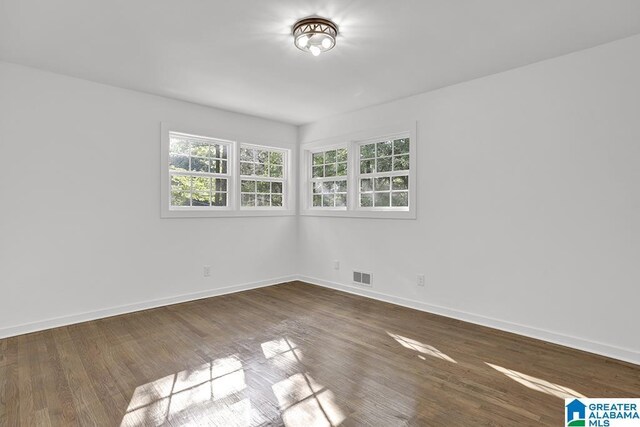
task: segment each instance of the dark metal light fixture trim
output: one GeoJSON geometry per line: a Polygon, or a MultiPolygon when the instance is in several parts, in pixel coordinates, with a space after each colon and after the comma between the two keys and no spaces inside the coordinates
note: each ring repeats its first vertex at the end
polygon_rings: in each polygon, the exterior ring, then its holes
{"type": "Polygon", "coordinates": [[[330,50],[335,46],[338,29],[337,25],[331,21],[327,19],[319,17],[307,17],[296,22],[291,30],[294,37],[294,43],[298,49],[311,53],[316,56],[323,52],[330,50]]]}

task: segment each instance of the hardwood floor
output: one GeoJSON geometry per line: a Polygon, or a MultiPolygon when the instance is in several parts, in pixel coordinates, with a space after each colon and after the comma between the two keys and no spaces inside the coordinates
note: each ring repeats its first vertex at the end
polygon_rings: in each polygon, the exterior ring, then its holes
{"type": "Polygon", "coordinates": [[[293,426],[332,425],[369,425],[378,426],[563,425],[564,396],[611,397],[640,397],[640,367],[519,336],[307,284],[291,283],[155,309],[0,340],[0,425],[46,426],[215,425],[282,425],[293,426]]]}

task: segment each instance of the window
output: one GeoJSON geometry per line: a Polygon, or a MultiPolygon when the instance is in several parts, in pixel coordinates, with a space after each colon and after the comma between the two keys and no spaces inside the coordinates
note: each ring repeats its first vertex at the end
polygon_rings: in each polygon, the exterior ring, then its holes
{"type": "Polygon", "coordinates": [[[291,149],[276,143],[272,145],[257,145],[221,138],[208,136],[208,132],[185,132],[183,128],[163,123],[161,129],[162,133],[161,208],[162,217],[262,216],[275,215],[295,215],[294,203],[295,183],[290,182],[291,170],[291,149]]]}
{"type": "Polygon", "coordinates": [[[231,143],[224,141],[175,133],[170,133],[169,158],[169,169],[171,180],[171,192],[170,207],[175,208],[216,207],[228,207],[228,202],[227,192],[229,187],[229,155],[231,143]]]}
{"type": "Polygon", "coordinates": [[[272,148],[242,145],[240,149],[241,200],[241,207],[246,208],[282,208],[285,202],[284,198],[286,181],[285,172],[286,154],[285,150],[276,150],[272,148]]]}
{"type": "Polygon", "coordinates": [[[311,153],[311,162],[312,208],[331,208],[346,209],[347,205],[347,193],[348,151],[346,147],[339,148],[311,153]]]}
{"type": "Polygon", "coordinates": [[[386,130],[361,132],[351,136],[310,143],[302,145],[302,177],[307,180],[302,191],[303,202],[301,208],[301,214],[305,215],[369,217],[376,218],[415,218],[416,177],[416,127],[414,123],[390,127],[386,130]]]}
{"type": "Polygon", "coordinates": [[[389,208],[406,209],[409,205],[409,192],[410,146],[411,142],[409,137],[377,140],[358,144],[359,160],[359,173],[358,177],[359,187],[359,208],[389,208]]]}

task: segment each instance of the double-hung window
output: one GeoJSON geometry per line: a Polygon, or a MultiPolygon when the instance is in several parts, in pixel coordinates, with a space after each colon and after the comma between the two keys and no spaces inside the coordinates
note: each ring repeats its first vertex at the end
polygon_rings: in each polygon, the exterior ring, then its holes
{"type": "Polygon", "coordinates": [[[229,203],[228,193],[230,176],[228,163],[231,143],[226,141],[171,132],[169,148],[169,169],[171,184],[170,206],[175,209],[194,208],[227,208],[229,203]]]}
{"type": "Polygon", "coordinates": [[[295,185],[290,181],[291,171],[291,148],[281,144],[267,145],[258,145],[186,132],[181,128],[162,123],[161,213],[163,217],[251,216],[272,215],[295,215],[295,185]]]}
{"type": "Polygon", "coordinates": [[[407,210],[409,206],[409,193],[410,179],[409,175],[410,167],[410,137],[402,137],[382,138],[357,144],[359,159],[359,172],[358,176],[359,188],[359,208],[370,208],[407,210]]]}
{"type": "Polygon", "coordinates": [[[345,147],[337,147],[331,149],[311,152],[310,160],[311,162],[311,191],[312,197],[311,204],[313,208],[323,208],[346,209],[347,205],[347,195],[348,183],[347,179],[348,165],[348,149],[345,147]]]}
{"type": "Polygon", "coordinates": [[[392,127],[386,130],[361,132],[347,137],[315,142],[302,145],[302,178],[307,182],[302,188],[301,214],[306,215],[368,217],[375,218],[416,218],[416,129],[415,123],[392,127]]]}
{"type": "Polygon", "coordinates": [[[287,192],[286,185],[285,165],[287,164],[286,151],[267,147],[255,146],[243,144],[240,148],[241,201],[241,208],[283,208],[285,204],[284,196],[287,192]]]}

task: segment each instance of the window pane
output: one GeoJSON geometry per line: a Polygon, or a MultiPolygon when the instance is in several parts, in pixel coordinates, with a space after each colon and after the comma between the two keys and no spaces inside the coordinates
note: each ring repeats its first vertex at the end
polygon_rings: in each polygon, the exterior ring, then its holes
{"type": "Polygon", "coordinates": [[[241,148],[240,151],[240,161],[251,162],[253,162],[254,158],[254,150],[245,148],[241,148]]]}
{"type": "Polygon", "coordinates": [[[322,183],[316,182],[314,182],[313,185],[313,192],[316,193],[321,193],[322,191],[322,187],[323,187],[322,183]]]}
{"type": "Polygon", "coordinates": [[[318,194],[314,195],[313,196],[313,206],[316,207],[320,207],[322,204],[322,196],[318,194]]]}
{"type": "Polygon", "coordinates": [[[375,191],[385,191],[390,189],[390,178],[388,177],[382,177],[380,178],[375,178],[375,191]]]}
{"type": "Polygon", "coordinates": [[[280,195],[272,195],[271,198],[271,202],[272,206],[277,207],[281,207],[282,205],[282,196],[280,195]]]}
{"type": "Polygon", "coordinates": [[[373,181],[370,177],[365,179],[361,179],[360,182],[360,191],[363,192],[368,192],[373,191],[373,181]]]}
{"type": "Polygon", "coordinates": [[[325,177],[331,177],[336,175],[336,165],[334,164],[328,164],[326,165],[325,166],[325,177]]]}
{"type": "Polygon", "coordinates": [[[375,160],[364,160],[360,162],[360,172],[363,174],[373,173],[374,169],[375,160]]]}
{"type": "Polygon", "coordinates": [[[397,207],[404,207],[408,206],[408,192],[392,192],[392,206],[397,207]]]}
{"type": "Polygon", "coordinates": [[[270,195],[266,194],[258,194],[256,197],[256,205],[259,206],[270,206],[270,195]]]}
{"type": "Polygon", "coordinates": [[[336,181],[337,187],[336,191],[339,192],[346,192],[347,190],[347,182],[346,180],[342,180],[340,181],[336,181]]]}
{"type": "Polygon", "coordinates": [[[241,183],[241,192],[250,193],[256,192],[256,183],[255,181],[247,180],[242,180],[241,183]]]}
{"type": "Polygon", "coordinates": [[[273,165],[272,165],[268,168],[270,168],[270,176],[276,178],[282,178],[283,176],[283,166],[273,165]]]}
{"type": "Polygon", "coordinates": [[[392,178],[392,189],[395,190],[407,190],[408,188],[408,176],[396,176],[392,178]]]}
{"type": "Polygon", "coordinates": [[[227,206],[227,193],[217,192],[213,194],[211,200],[211,205],[214,206],[227,206]]]}
{"type": "Polygon", "coordinates": [[[203,172],[209,172],[209,163],[208,159],[202,158],[191,157],[191,166],[190,170],[192,171],[203,172]]]}
{"type": "Polygon", "coordinates": [[[257,181],[257,192],[260,193],[268,193],[272,190],[270,190],[270,185],[271,183],[267,181],[257,181]]]}
{"type": "Polygon", "coordinates": [[[400,139],[394,140],[394,154],[405,154],[409,153],[409,138],[402,138],[404,139],[400,139]]]}
{"type": "Polygon", "coordinates": [[[272,185],[272,190],[271,188],[272,193],[282,193],[282,183],[278,182],[273,182],[272,185]]]}
{"type": "Polygon", "coordinates": [[[254,164],[252,163],[240,163],[240,171],[241,175],[253,175],[254,173],[254,164]]]}
{"type": "Polygon", "coordinates": [[[337,167],[337,171],[336,175],[341,176],[343,176],[347,175],[347,163],[338,163],[337,167]]]}
{"type": "Polygon", "coordinates": [[[180,155],[176,155],[172,154],[171,156],[170,154],[170,169],[173,170],[180,170],[187,171],[189,168],[189,158],[188,156],[180,155]]]}
{"type": "Polygon", "coordinates": [[[375,144],[366,144],[368,145],[364,145],[360,146],[360,153],[361,159],[367,159],[375,157],[375,144]]]}
{"type": "Polygon", "coordinates": [[[268,163],[269,156],[269,152],[265,150],[257,150],[257,161],[260,163],[264,164],[268,163]]]}
{"type": "Polygon", "coordinates": [[[334,191],[334,182],[332,181],[324,181],[322,185],[323,189],[322,190],[323,193],[333,193],[334,191]]]}
{"type": "Polygon", "coordinates": [[[171,182],[172,190],[178,191],[191,192],[191,176],[171,176],[171,182]]]}
{"type": "Polygon", "coordinates": [[[388,172],[392,170],[392,158],[390,157],[387,157],[383,158],[378,158],[377,161],[377,172],[388,172]]]}
{"type": "Polygon", "coordinates": [[[178,153],[187,155],[189,154],[190,146],[188,140],[180,138],[170,137],[170,153],[178,153]]]}
{"type": "Polygon", "coordinates": [[[225,179],[213,179],[213,190],[216,191],[221,192],[219,191],[226,192],[227,190],[227,180],[225,179]]]}
{"type": "Polygon", "coordinates": [[[193,142],[191,145],[191,156],[208,157],[209,155],[209,144],[205,143],[197,142],[193,142]]]}
{"type": "Polygon", "coordinates": [[[211,165],[210,172],[213,173],[222,173],[221,160],[212,160],[210,161],[211,165]]]}
{"type": "Polygon", "coordinates": [[[192,206],[209,206],[210,204],[210,193],[206,192],[208,193],[192,193],[192,206]]]}
{"type": "Polygon", "coordinates": [[[373,198],[371,193],[369,194],[361,194],[360,197],[360,206],[363,207],[372,207],[373,205],[373,198]]]}
{"type": "Polygon", "coordinates": [[[324,153],[314,153],[312,157],[313,157],[313,162],[312,160],[313,165],[320,165],[324,164],[324,153]]]}
{"type": "Polygon", "coordinates": [[[338,207],[345,207],[346,205],[346,194],[337,194],[335,197],[335,206],[338,207]]]}
{"type": "Polygon", "coordinates": [[[255,206],[255,195],[253,194],[242,194],[241,199],[241,205],[244,206],[255,206]]]}
{"type": "Polygon", "coordinates": [[[227,163],[229,163],[225,160],[221,160],[220,163],[221,167],[220,169],[220,173],[225,174],[227,174],[227,163]]]}
{"type": "Polygon", "coordinates": [[[332,194],[326,194],[322,196],[323,198],[323,207],[333,207],[334,205],[334,195],[332,194]]]}
{"type": "Polygon", "coordinates": [[[268,170],[266,165],[262,164],[255,164],[255,172],[254,172],[256,176],[268,176],[268,170]]]}
{"type": "Polygon", "coordinates": [[[394,157],[394,170],[408,170],[409,168],[409,155],[401,155],[403,156],[398,156],[394,157]]]}
{"type": "Polygon", "coordinates": [[[313,177],[315,178],[320,177],[324,177],[324,167],[322,166],[314,166],[313,169],[313,177]]]}
{"type": "Polygon", "coordinates": [[[376,156],[379,157],[384,156],[388,156],[392,155],[392,142],[390,141],[383,141],[385,142],[380,142],[375,145],[377,145],[377,149],[376,156]]]}
{"type": "Polygon", "coordinates": [[[283,163],[283,154],[280,152],[279,152],[273,151],[275,152],[270,152],[270,163],[273,164],[278,165],[282,165],[283,163]]]}
{"type": "Polygon", "coordinates": [[[198,193],[207,194],[210,192],[211,184],[211,178],[203,177],[193,177],[192,182],[192,191],[198,193]]]}
{"type": "Polygon", "coordinates": [[[343,148],[336,150],[336,157],[338,162],[346,162],[347,160],[347,150],[346,148],[343,148]]]}
{"type": "Polygon", "coordinates": [[[172,189],[171,196],[171,206],[190,206],[190,193],[188,192],[182,191],[178,189],[172,189]]]}
{"type": "Polygon", "coordinates": [[[336,161],[336,150],[333,150],[325,152],[325,163],[335,163],[336,161]]]}
{"type": "Polygon", "coordinates": [[[390,196],[388,192],[383,192],[385,193],[375,193],[375,198],[374,202],[376,207],[386,207],[390,206],[390,196]]]}

